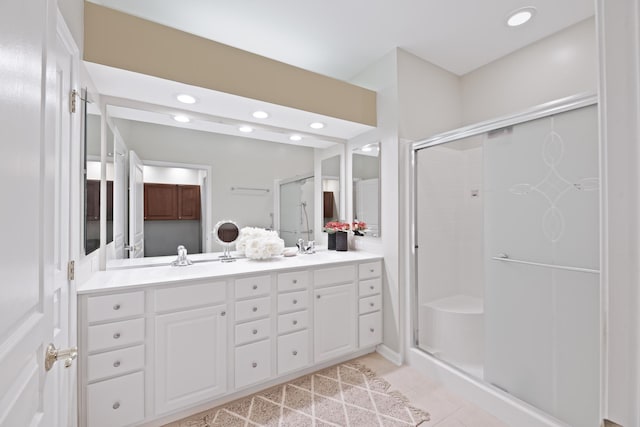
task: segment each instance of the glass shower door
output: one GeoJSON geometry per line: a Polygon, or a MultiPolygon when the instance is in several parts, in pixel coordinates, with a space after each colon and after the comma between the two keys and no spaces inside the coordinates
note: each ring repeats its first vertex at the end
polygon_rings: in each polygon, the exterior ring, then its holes
{"type": "Polygon", "coordinates": [[[312,176],[294,181],[280,184],[280,226],[279,235],[285,242],[285,246],[291,247],[296,245],[298,239],[313,240],[313,232],[312,228],[314,208],[314,180],[312,176]]]}
{"type": "Polygon", "coordinates": [[[416,277],[417,295],[416,314],[418,347],[573,426],[598,426],[600,362],[599,239],[599,168],[597,107],[593,105],[416,150],[416,277]]]}

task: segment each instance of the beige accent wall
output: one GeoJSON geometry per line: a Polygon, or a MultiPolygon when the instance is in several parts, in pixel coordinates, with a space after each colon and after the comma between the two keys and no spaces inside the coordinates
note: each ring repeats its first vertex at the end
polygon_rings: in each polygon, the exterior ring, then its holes
{"type": "Polygon", "coordinates": [[[254,54],[88,2],[85,2],[84,60],[92,62],[228,93],[364,124],[376,127],[376,92],[254,54]]]}

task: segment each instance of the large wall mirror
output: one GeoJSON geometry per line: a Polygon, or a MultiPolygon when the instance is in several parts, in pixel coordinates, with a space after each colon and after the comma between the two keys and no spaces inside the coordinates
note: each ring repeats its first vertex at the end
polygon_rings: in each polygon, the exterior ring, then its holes
{"type": "MultiPolygon", "coordinates": [[[[115,145],[110,148],[113,169],[113,223],[108,224],[114,237],[113,250],[107,255],[108,260],[136,257],[176,256],[178,246],[183,245],[189,254],[223,251],[223,247],[212,233],[213,227],[219,220],[232,219],[241,228],[246,226],[275,229],[291,247],[298,239],[313,236],[314,212],[314,176],[315,146],[296,143],[282,143],[234,135],[211,132],[205,123],[180,125],[171,115],[109,104],[106,110],[115,145]]],[[[334,192],[336,203],[340,201],[339,161],[336,157],[337,168],[327,169],[328,177],[333,180],[326,190],[334,192]]]]}
{"type": "Polygon", "coordinates": [[[380,161],[381,155],[380,148],[380,144],[376,142],[355,148],[352,152],[352,191],[353,197],[352,202],[354,222],[363,222],[366,224],[360,232],[362,235],[375,237],[379,237],[381,232],[380,227],[381,206],[380,205],[380,161]]]}

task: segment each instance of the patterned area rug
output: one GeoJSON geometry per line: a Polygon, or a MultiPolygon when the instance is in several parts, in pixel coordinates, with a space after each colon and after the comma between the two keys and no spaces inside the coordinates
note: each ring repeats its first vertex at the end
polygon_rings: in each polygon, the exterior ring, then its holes
{"type": "Polygon", "coordinates": [[[410,405],[407,399],[398,392],[388,391],[390,384],[361,363],[355,362],[345,362],[240,399],[219,407],[208,410],[171,424],[170,427],[240,427],[251,426],[296,427],[321,427],[338,426],[361,427],[398,427],[417,426],[429,420],[429,413],[410,405]]]}

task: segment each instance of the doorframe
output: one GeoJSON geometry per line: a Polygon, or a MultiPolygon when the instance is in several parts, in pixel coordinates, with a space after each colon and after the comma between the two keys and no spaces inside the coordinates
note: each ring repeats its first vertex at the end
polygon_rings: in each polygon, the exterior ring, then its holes
{"type": "Polygon", "coordinates": [[[213,243],[211,235],[213,229],[212,218],[212,197],[211,193],[212,183],[212,173],[213,167],[209,165],[184,163],[164,161],[147,160],[141,159],[144,166],[153,166],[171,168],[178,168],[198,170],[205,172],[205,179],[206,187],[201,189],[204,194],[205,203],[203,207],[201,205],[203,222],[202,226],[203,230],[202,236],[204,240],[202,243],[202,252],[211,252],[213,243]]]}

